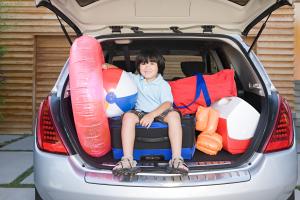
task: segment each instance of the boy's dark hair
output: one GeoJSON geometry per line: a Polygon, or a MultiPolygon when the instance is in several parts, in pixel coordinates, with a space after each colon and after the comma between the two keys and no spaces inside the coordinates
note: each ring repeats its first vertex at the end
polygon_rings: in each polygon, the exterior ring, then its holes
{"type": "Polygon", "coordinates": [[[158,74],[159,72],[162,76],[165,68],[165,60],[164,58],[157,50],[153,49],[146,49],[148,50],[143,50],[137,55],[136,60],[136,68],[139,74],[141,74],[140,71],[140,64],[144,64],[150,62],[156,62],[158,66],[158,74]]]}

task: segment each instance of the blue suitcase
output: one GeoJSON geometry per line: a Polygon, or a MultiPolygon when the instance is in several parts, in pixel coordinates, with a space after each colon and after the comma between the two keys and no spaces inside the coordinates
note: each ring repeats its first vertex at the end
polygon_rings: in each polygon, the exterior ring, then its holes
{"type": "MultiPolygon", "coordinates": [[[[150,128],[146,128],[140,125],[136,125],[136,135],[134,147],[134,151],[133,155],[135,160],[170,160],[172,156],[171,148],[169,139],[168,134],[168,125],[164,123],[158,122],[153,122],[150,128]]],[[[182,157],[185,159],[192,159],[195,151],[195,121],[193,116],[188,115],[181,118],[182,124],[183,133],[182,148],[182,157]]],[[[112,143],[112,150],[114,159],[120,159],[123,155],[121,136],[121,117],[111,118],[110,117],[109,121],[112,143]]]]}

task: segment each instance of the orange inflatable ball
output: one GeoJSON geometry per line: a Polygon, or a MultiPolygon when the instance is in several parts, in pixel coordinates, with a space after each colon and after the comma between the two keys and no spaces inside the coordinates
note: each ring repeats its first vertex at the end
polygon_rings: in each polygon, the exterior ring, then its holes
{"type": "Polygon", "coordinates": [[[197,139],[196,146],[197,149],[209,155],[216,155],[222,148],[222,136],[217,133],[201,133],[198,137],[197,139]]]}
{"type": "Polygon", "coordinates": [[[209,110],[212,108],[208,107],[199,106],[196,113],[196,130],[200,131],[204,131],[206,129],[208,121],[209,115],[209,110]]]}

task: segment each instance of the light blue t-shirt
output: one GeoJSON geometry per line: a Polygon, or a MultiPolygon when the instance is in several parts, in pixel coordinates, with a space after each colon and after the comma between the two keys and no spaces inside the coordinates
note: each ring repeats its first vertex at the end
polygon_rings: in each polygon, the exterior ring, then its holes
{"type": "Polygon", "coordinates": [[[136,110],[147,112],[151,112],[157,108],[163,103],[168,101],[169,102],[173,103],[173,98],[171,90],[171,88],[167,82],[163,78],[159,73],[157,77],[157,78],[152,81],[148,82],[144,79],[144,77],[139,74],[135,74],[128,72],[128,73],[132,80],[136,83],[138,91],[138,95],[137,100],[135,107],[136,110]]]}

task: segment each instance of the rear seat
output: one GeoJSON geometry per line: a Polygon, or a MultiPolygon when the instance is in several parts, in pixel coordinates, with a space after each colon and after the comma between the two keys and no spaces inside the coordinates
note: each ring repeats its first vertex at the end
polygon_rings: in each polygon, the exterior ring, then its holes
{"type": "Polygon", "coordinates": [[[185,76],[187,77],[192,76],[198,73],[200,73],[205,74],[206,72],[206,68],[204,62],[196,61],[184,61],[186,62],[181,62],[181,69],[185,76]]]}
{"type": "MultiPolygon", "coordinates": [[[[185,61],[180,63],[181,67],[181,69],[183,73],[186,77],[189,77],[197,74],[198,73],[206,74],[205,73],[205,66],[204,62],[196,61],[185,61]]],[[[183,77],[175,77],[171,79],[173,80],[171,81],[177,80],[183,77]]]]}
{"type": "Polygon", "coordinates": [[[128,67],[126,66],[126,62],[123,60],[115,60],[117,61],[113,61],[112,64],[128,72],[130,72],[134,73],[136,71],[135,62],[136,61],[130,61],[130,66],[128,67]]]}

